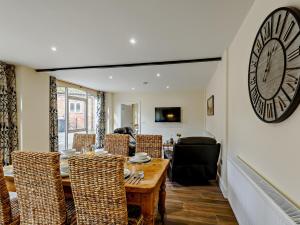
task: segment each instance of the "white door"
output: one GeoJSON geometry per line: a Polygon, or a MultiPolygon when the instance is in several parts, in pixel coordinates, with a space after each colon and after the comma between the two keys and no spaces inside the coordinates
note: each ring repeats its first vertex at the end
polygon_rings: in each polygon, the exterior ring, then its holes
{"type": "Polygon", "coordinates": [[[121,104],[121,127],[131,127],[132,129],[133,125],[133,110],[132,105],[129,105],[121,104]]]}

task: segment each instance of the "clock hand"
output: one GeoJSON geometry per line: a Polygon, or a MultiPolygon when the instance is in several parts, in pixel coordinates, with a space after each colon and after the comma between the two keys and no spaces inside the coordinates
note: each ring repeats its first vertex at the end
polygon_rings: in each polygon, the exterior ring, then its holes
{"type": "Polygon", "coordinates": [[[268,51],[267,56],[268,56],[267,60],[267,64],[265,69],[263,78],[263,82],[266,82],[267,77],[269,70],[269,66],[271,57],[271,53],[269,48],[268,51]]]}
{"type": "Polygon", "coordinates": [[[270,57],[269,55],[269,51],[268,54],[269,57],[268,60],[266,69],[267,71],[265,74],[263,81],[266,82],[267,80],[268,75],[269,75],[271,64],[271,60],[272,56],[276,53],[277,47],[277,43],[274,43],[274,44],[271,51],[270,52],[270,57]]]}

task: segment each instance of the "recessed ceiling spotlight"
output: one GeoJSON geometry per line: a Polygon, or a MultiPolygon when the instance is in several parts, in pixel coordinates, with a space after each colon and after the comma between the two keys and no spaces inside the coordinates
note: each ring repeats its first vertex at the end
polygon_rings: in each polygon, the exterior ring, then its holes
{"type": "Polygon", "coordinates": [[[156,76],[159,77],[160,77],[160,73],[157,73],[156,76]]]}
{"type": "Polygon", "coordinates": [[[132,86],[131,90],[135,90],[134,86],[133,88],[132,86]]]}
{"type": "Polygon", "coordinates": [[[165,87],[168,89],[171,87],[169,85],[165,87]]]}
{"type": "Polygon", "coordinates": [[[109,79],[113,79],[113,76],[109,76],[109,79]]]}
{"type": "Polygon", "coordinates": [[[54,46],[52,46],[51,49],[53,52],[57,51],[57,48],[54,46]]]}
{"type": "Polygon", "coordinates": [[[137,44],[136,43],[136,39],[134,38],[132,38],[128,41],[133,45],[137,44]]]}

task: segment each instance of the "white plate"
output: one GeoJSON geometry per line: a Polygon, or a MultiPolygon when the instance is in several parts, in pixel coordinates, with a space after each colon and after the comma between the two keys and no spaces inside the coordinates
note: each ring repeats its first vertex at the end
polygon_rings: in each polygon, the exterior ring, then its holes
{"type": "Polygon", "coordinates": [[[96,149],[95,152],[95,154],[106,154],[109,152],[104,150],[105,149],[96,149]]]}
{"type": "Polygon", "coordinates": [[[130,176],[131,172],[129,169],[125,168],[124,171],[124,178],[128,178],[126,177],[130,176]]]}
{"type": "Polygon", "coordinates": [[[62,150],[61,153],[61,154],[65,156],[70,156],[68,157],[72,156],[76,153],[76,149],[70,149],[66,150],[62,150]]]}
{"type": "Polygon", "coordinates": [[[11,165],[9,166],[7,166],[3,167],[4,176],[12,176],[13,178],[13,166],[11,165]]]}
{"type": "Polygon", "coordinates": [[[134,163],[143,163],[151,161],[151,157],[149,156],[148,155],[145,159],[141,159],[133,157],[129,158],[129,162],[134,163]]]}
{"type": "Polygon", "coordinates": [[[68,177],[69,175],[69,173],[64,172],[60,171],[61,177],[68,177]]]}

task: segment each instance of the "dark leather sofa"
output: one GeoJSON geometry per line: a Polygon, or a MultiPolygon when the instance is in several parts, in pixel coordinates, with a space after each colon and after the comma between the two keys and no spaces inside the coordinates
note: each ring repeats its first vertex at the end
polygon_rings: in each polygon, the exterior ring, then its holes
{"type": "Polygon", "coordinates": [[[220,150],[220,144],[217,143],[215,139],[207,137],[187,137],[179,139],[173,150],[173,154],[170,165],[168,173],[170,180],[184,185],[194,185],[207,183],[209,179],[210,180],[216,179],[217,169],[217,164],[219,156],[220,150]]]}

